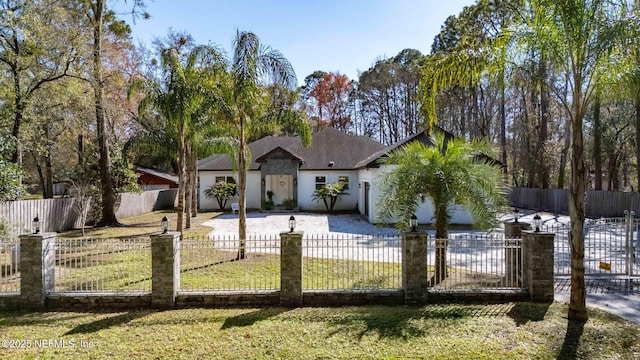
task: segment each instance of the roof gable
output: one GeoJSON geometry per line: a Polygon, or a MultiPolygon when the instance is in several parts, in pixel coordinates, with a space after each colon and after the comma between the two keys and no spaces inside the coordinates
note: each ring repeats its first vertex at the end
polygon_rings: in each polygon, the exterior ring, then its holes
{"type": "Polygon", "coordinates": [[[263,163],[271,159],[281,159],[296,160],[302,162],[302,158],[286,150],[279,146],[254,160],[258,163],[263,163]]]}
{"type": "Polygon", "coordinates": [[[379,167],[379,162],[381,158],[387,157],[388,154],[394,150],[406,144],[411,143],[415,141],[419,141],[427,145],[434,145],[427,131],[423,130],[410,136],[400,140],[395,143],[384,148],[372,154],[358,163],[357,165],[359,168],[366,167],[379,167]]]}

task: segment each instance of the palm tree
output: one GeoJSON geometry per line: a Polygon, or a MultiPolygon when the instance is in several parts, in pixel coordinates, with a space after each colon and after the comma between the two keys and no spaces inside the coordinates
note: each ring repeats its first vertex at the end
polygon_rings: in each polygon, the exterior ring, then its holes
{"type": "MultiPolygon", "coordinates": [[[[264,86],[273,83],[280,85],[288,89],[294,89],[297,85],[295,73],[289,61],[279,52],[261,44],[258,37],[254,33],[242,31],[238,31],[233,46],[233,56],[229,65],[228,77],[223,87],[222,101],[218,109],[218,117],[233,127],[230,135],[234,136],[237,140],[234,156],[238,172],[239,216],[239,235],[240,241],[239,258],[245,258],[244,243],[246,236],[246,203],[247,169],[249,165],[250,152],[247,144],[250,137],[257,127],[265,126],[266,115],[264,110],[267,106],[268,96],[264,86]]],[[[310,134],[307,123],[302,118],[297,118],[297,125],[301,130],[303,144],[308,145],[310,141],[310,134]]]]}
{"type": "Polygon", "coordinates": [[[558,1],[532,0],[532,7],[537,16],[534,28],[538,38],[548,37],[551,52],[569,80],[570,84],[569,97],[560,99],[571,121],[571,179],[569,209],[571,221],[570,239],[571,257],[571,291],[568,315],[570,319],[584,320],[588,318],[586,307],[586,292],[584,282],[584,231],[587,168],[586,163],[583,124],[587,110],[594,100],[597,88],[602,85],[607,66],[614,62],[608,56],[616,43],[625,33],[623,23],[615,18],[619,10],[618,6],[624,6],[623,2],[617,5],[613,2],[601,0],[558,1]]]}
{"type": "Polygon", "coordinates": [[[497,214],[507,203],[506,195],[507,187],[499,165],[493,160],[494,150],[486,141],[466,142],[462,139],[448,138],[441,134],[431,137],[432,146],[417,142],[412,143],[389,154],[384,163],[390,168],[381,183],[381,196],[378,200],[381,220],[397,219],[397,229],[406,229],[411,217],[426,198],[431,199],[434,209],[436,236],[436,258],[434,275],[431,280],[432,285],[438,284],[448,276],[446,265],[447,229],[451,217],[449,210],[455,204],[463,205],[471,214],[474,226],[478,228],[494,228],[498,223],[497,214]]]}
{"type": "MultiPolygon", "coordinates": [[[[161,68],[163,77],[160,82],[154,79],[137,80],[132,82],[129,92],[142,91],[144,96],[138,107],[139,117],[143,118],[150,109],[156,109],[165,120],[165,127],[162,131],[165,137],[173,139],[173,143],[177,143],[177,156],[179,184],[178,213],[176,231],[182,231],[184,226],[185,202],[187,209],[191,211],[190,200],[195,181],[186,181],[196,176],[187,176],[187,168],[193,168],[193,157],[198,155],[199,145],[202,138],[201,132],[210,130],[215,124],[211,119],[212,108],[217,104],[216,86],[218,82],[218,77],[223,75],[225,68],[222,54],[216,48],[209,46],[198,46],[183,55],[176,46],[161,51],[161,68]]],[[[187,224],[191,218],[187,217],[187,224]]]]}

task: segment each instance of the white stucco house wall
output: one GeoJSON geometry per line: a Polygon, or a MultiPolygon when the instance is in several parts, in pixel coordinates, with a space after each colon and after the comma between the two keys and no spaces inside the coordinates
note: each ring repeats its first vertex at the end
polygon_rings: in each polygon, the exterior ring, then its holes
{"type": "MultiPolygon", "coordinates": [[[[430,142],[429,138],[423,131],[390,146],[386,146],[368,137],[349,135],[332,128],[328,128],[313,135],[312,143],[309,148],[303,147],[299,138],[269,136],[249,144],[252,158],[247,178],[246,204],[248,209],[260,209],[264,201],[268,199],[268,193],[272,192],[273,202],[277,205],[288,199],[295,199],[300,211],[322,211],[326,209],[323,203],[312,200],[312,196],[317,187],[336,182],[344,182],[348,188],[336,204],[334,211],[356,211],[363,215],[369,222],[376,222],[377,210],[376,203],[378,198],[380,178],[385,175],[385,166],[378,161],[391,151],[411,141],[430,142]]],[[[220,180],[237,183],[237,174],[233,170],[229,155],[217,154],[198,161],[198,176],[199,180],[198,201],[200,209],[217,209],[218,205],[215,199],[208,199],[203,192],[220,180]]],[[[431,203],[427,200],[416,214],[420,223],[433,223],[433,212],[431,203]]],[[[467,224],[472,222],[469,214],[462,207],[452,209],[452,223],[467,224]]],[[[227,204],[227,208],[238,199],[231,198],[227,204]]]]}

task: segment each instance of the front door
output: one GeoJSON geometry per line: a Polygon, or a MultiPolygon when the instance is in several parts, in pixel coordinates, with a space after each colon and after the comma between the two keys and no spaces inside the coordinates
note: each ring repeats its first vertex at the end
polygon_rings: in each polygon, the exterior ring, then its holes
{"type": "Polygon", "coordinates": [[[293,175],[267,175],[265,181],[266,179],[266,191],[272,191],[273,193],[272,199],[275,205],[282,204],[283,200],[289,199],[293,199],[293,175]]]}
{"type": "Polygon", "coordinates": [[[364,215],[368,217],[369,215],[369,198],[370,188],[370,184],[369,182],[365,182],[364,185],[364,215]]]}

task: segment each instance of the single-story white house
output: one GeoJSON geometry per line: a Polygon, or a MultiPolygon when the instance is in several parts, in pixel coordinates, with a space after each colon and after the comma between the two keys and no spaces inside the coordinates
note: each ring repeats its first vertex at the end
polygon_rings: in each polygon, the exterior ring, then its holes
{"type": "MultiPolygon", "coordinates": [[[[260,209],[270,191],[274,204],[282,204],[284,200],[291,199],[295,200],[300,211],[320,211],[326,209],[323,203],[314,201],[312,197],[315,190],[326,184],[341,182],[346,185],[346,190],[335,206],[334,210],[353,210],[362,214],[371,222],[375,222],[377,213],[376,203],[378,196],[380,179],[384,176],[385,166],[379,164],[379,160],[391,151],[411,141],[419,141],[430,143],[429,137],[423,131],[398,142],[390,146],[386,146],[368,137],[350,135],[332,128],[328,128],[313,134],[311,147],[305,148],[298,137],[286,137],[268,136],[249,144],[252,158],[247,176],[246,203],[248,209],[260,209]]],[[[218,205],[215,199],[206,198],[204,191],[218,181],[237,182],[237,174],[233,169],[229,156],[224,154],[216,154],[198,161],[198,177],[199,181],[198,202],[201,209],[217,209],[218,205]]],[[[427,199],[416,214],[420,223],[433,223],[433,212],[431,204],[427,199]]],[[[456,206],[452,211],[451,223],[466,224],[471,223],[471,218],[465,209],[456,206]]],[[[226,204],[230,207],[233,199],[226,204]]]]}

